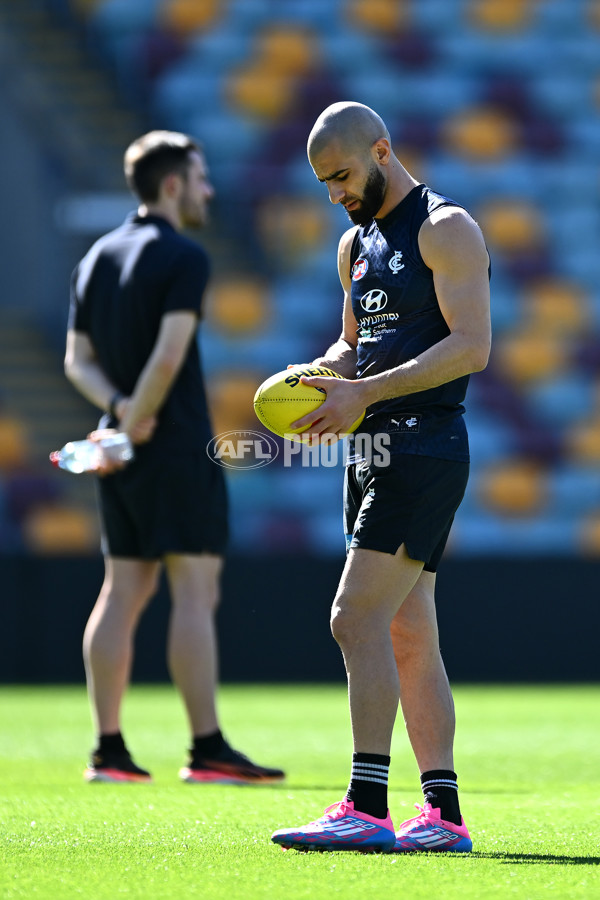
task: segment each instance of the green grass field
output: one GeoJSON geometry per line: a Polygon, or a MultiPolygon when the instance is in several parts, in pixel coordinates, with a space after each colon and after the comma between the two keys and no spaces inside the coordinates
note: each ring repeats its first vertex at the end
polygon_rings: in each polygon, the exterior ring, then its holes
{"type": "MultiPolygon", "coordinates": [[[[0,821],[1,825],[0,898],[100,899],[117,898],[231,898],[235,900],[321,900],[332,896],[368,900],[372,898],[484,898],[561,898],[600,898],[600,687],[455,687],[458,724],[456,755],[463,811],[474,840],[474,852],[466,857],[449,854],[377,855],[284,852],[268,840],[273,829],[307,822],[344,794],[348,779],[351,746],[344,686],[224,686],[219,702],[226,734],[235,745],[264,764],[284,765],[289,773],[285,784],[265,788],[182,785],[176,777],[188,739],[179,698],[169,686],[133,688],[125,708],[125,733],[138,761],[153,770],[154,785],[86,785],[80,777],[93,739],[84,687],[0,688],[0,821]]],[[[413,802],[420,800],[417,771],[400,720],[393,747],[390,805],[396,824],[413,814],[413,802]]]]}

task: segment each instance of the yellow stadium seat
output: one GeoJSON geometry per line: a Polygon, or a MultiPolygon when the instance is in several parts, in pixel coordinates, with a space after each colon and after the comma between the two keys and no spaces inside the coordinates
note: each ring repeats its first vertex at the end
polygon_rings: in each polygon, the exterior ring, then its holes
{"type": "Polygon", "coordinates": [[[225,93],[228,103],[237,110],[254,117],[270,120],[277,120],[291,109],[295,94],[295,84],[292,78],[280,76],[274,77],[271,70],[262,65],[254,64],[232,73],[227,79],[225,86],[225,93]]]}
{"type": "Polygon", "coordinates": [[[9,416],[0,416],[0,471],[6,472],[22,466],[29,456],[29,445],[26,430],[21,421],[9,416]]]}
{"type": "Polygon", "coordinates": [[[547,278],[532,282],[525,290],[523,297],[529,324],[532,328],[559,335],[574,335],[582,333],[590,323],[590,311],[587,298],[581,287],[566,280],[547,278]]]}
{"type": "Polygon", "coordinates": [[[163,4],[160,13],[161,23],[170,30],[183,35],[206,29],[206,28],[215,24],[225,10],[226,5],[225,0],[169,0],[163,4]]]}
{"type": "Polygon", "coordinates": [[[478,490],[482,504],[497,513],[509,516],[525,516],[535,514],[543,508],[547,498],[547,482],[545,470],[538,464],[532,461],[518,459],[505,461],[492,466],[486,471],[480,480],[478,490]]]}
{"type": "Polygon", "coordinates": [[[557,335],[530,328],[504,335],[499,338],[494,349],[494,359],[502,373],[513,382],[520,384],[528,384],[554,376],[560,373],[567,367],[569,352],[568,344],[557,335]]]}
{"type": "Polygon", "coordinates": [[[323,215],[321,205],[315,198],[291,198],[287,195],[272,195],[265,199],[257,214],[257,227],[261,242],[266,252],[275,258],[279,264],[285,267],[292,266],[303,259],[309,253],[316,251],[328,237],[327,221],[323,215]]]}
{"type": "Polygon", "coordinates": [[[243,335],[259,330],[267,321],[269,313],[267,294],[267,287],[264,283],[248,277],[236,277],[219,281],[213,287],[207,307],[207,318],[212,326],[232,336],[243,335]]]}
{"type": "Polygon", "coordinates": [[[471,24],[483,30],[509,32],[522,30],[530,24],[535,7],[535,0],[471,0],[467,8],[467,15],[471,24]]]}
{"type": "Polygon", "coordinates": [[[519,252],[541,246],[545,236],[545,230],[541,213],[532,203],[525,201],[508,198],[500,198],[489,201],[478,210],[477,218],[481,225],[487,240],[491,246],[506,252],[519,252]]]}
{"type": "Polygon", "coordinates": [[[256,60],[261,63],[274,75],[291,76],[297,76],[305,74],[314,66],[318,56],[317,42],[312,30],[275,25],[264,28],[257,37],[256,48],[256,60]]]}
{"type": "Polygon", "coordinates": [[[275,120],[289,112],[292,106],[298,81],[314,66],[318,55],[316,39],[311,30],[278,26],[265,27],[257,36],[252,59],[248,64],[232,72],[226,81],[225,94],[228,101],[232,106],[251,116],[275,120]]]}
{"type": "Polygon", "coordinates": [[[28,515],[23,525],[23,533],[28,549],[34,553],[44,555],[83,554],[97,551],[99,543],[99,535],[96,515],[64,503],[62,504],[40,506],[28,515]]]}
{"type": "Polygon", "coordinates": [[[209,401],[214,434],[221,434],[228,431],[257,428],[259,424],[254,412],[253,401],[256,390],[266,376],[243,373],[229,372],[213,378],[209,390],[209,401]]]}
{"type": "Polygon", "coordinates": [[[572,459],[582,464],[590,464],[597,465],[600,461],[600,418],[596,416],[570,426],[564,437],[566,454],[572,459]]]}
{"type": "Polygon", "coordinates": [[[407,0],[351,0],[347,10],[347,18],[353,26],[378,32],[382,34],[392,34],[406,25],[410,19],[410,6],[407,0]]]}
{"type": "Polygon", "coordinates": [[[518,145],[518,129],[513,119],[505,113],[492,107],[482,106],[463,110],[445,121],[442,131],[442,140],[445,147],[450,152],[473,161],[495,161],[504,157],[516,149],[518,145]]]}

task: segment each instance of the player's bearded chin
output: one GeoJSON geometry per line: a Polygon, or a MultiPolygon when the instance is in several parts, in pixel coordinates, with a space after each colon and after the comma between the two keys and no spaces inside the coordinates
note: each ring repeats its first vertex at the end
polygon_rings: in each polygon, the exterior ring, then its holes
{"type": "Polygon", "coordinates": [[[387,185],[386,179],[380,169],[374,163],[369,172],[358,208],[352,211],[346,210],[348,216],[354,224],[362,226],[368,224],[375,216],[383,204],[387,185]]]}

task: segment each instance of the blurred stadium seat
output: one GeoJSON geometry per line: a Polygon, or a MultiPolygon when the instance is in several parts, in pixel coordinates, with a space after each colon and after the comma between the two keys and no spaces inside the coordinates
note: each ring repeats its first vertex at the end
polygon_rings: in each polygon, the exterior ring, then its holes
{"type": "Polygon", "coordinates": [[[351,26],[376,32],[382,35],[396,32],[409,21],[410,13],[409,3],[404,0],[400,2],[396,0],[352,0],[348,3],[347,20],[351,26]]]}
{"type": "Polygon", "coordinates": [[[317,54],[314,36],[309,30],[269,24],[261,30],[256,37],[249,62],[230,75],[227,82],[226,95],[230,104],[243,113],[268,119],[275,120],[289,113],[293,106],[298,79],[307,74],[316,61],[317,54]]]}
{"type": "Polygon", "coordinates": [[[519,31],[531,23],[534,12],[535,0],[470,0],[467,11],[470,22],[479,28],[489,31],[510,32],[519,31]]]}
{"type": "Polygon", "coordinates": [[[494,198],[478,208],[478,218],[488,243],[493,249],[506,253],[516,252],[520,253],[529,249],[537,249],[544,240],[544,230],[543,213],[532,203],[520,198],[511,198],[506,196],[494,198]]]}
{"type": "Polygon", "coordinates": [[[256,427],[257,421],[254,413],[253,400],[257,388],[264,379],[262,375],[250,373],[229,371],[213,377],[209,392],[209,403],[211,408],[214,431],[218,434],[229,431],[237,431],[256,427]]]}
{"type": "Polygon", "coordinates": [[[523,301],[525,316],[532,327],[542,332],[571,336],[584,333],[592,324],[586,293],[580,285],[564,279],[546,277],[529,283],[523,293],[523,301]]]}
{"type": "Polygon", "coordinates": [[[218,280],[212,289],[207,307],[207,319],[211,327],[230,335],[246,338],[265,325],[270,313],[266,286],[251,275],[218,280]]]}
{"type": "Polygon", "coordinates": [[[226,0],[167,0],[161,6],[159,13],[159,22],[166,29],[183,36],[189,36],[198,31],[213,27],[221,15],[226,4],[226,0]]]}
{"type": "Polygon", "coordinates": [[[0,413],[0,472],[7,473],[22,466],[29,459],[30,449],[26,429],[23,422],[15,417],[0,413]]]}
{"type": "Polygon", "coordinates": [[[503,515],[516,516],[530,516],[541,511],[547,499],[547,474],[540,465],[528,460],[513,460],[509,459],[493,465],[479,475],[478,492],[483,506],[503,515]]]}
{"type": "Polygon", "coordinates": [[[302,263],[307,256],[318,250],[328,233],[327,224],[322,214],[322,203],[315,198],[307,198],[295,197],[293,204],[289,195],[270,194],[258,207],[256,219],[257,231],[267,258],[272,256],[275,266],[292,269],[302,263]]]}
{"type": "Polygon", "coordinates": [[[568,458],[581,464],[590,465],[598,465],[600,461],[600,415],[597,413],[571,427],[565,438],[565,445],[568,458]]]}
{"type": "Polygon", "coordinates": [[[495,349],[494,357],[504,376],[519,386],[528,384],[533,381],[545,380],[565,370],[568,362],[568,348],[558,335],[543,333],[534,328],[530,328],[504,334],[495,349]]]}
{"type": "Polygon", "coordinates": [[[23,524],[23,530],[26,546],[31,552],[41,555],[65,555],[90,553],[97,550],[99,538],[96,519],[89,511],[64,503],[57,503],[46,506],[39,506],[28,515],[23,524]]]}
{"type": "Polygon", "coordinates": [[[515,151],[519,140],[518,130],[513,119],[502,110],[483,107],[472,109],[464,109],[446,121],[443,131],[443,142],[448,152],[465,157],[469,160],[495,162],[515,151]]]}

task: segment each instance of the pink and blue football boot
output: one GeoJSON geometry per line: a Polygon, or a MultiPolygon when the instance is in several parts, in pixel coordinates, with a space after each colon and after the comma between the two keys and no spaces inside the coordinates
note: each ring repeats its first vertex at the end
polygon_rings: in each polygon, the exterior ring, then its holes
{"type": "Polygon", "coordinates": [[[276,831],[270,839],[281,846],[285,850],[293,848],[299,850],[375,852],[387,852],[393,849],[396,838],[389,812],[386,819],[378,819],[354,809],[354,803],[345,799],[328,807],[322,817],[304,826],[276,831]]]}
{"type": "Polygon", "coordinates": [[[420,810],[419,815],[402,823],[396,835],[396,840],[391,852],[402,853],[420,851],[437,851],[463,853],[469,853],[472,849],[472,842],[463,819],[460,826],[441,819],[440,810],[425,802],[423,807],[415,803],[416,808],[420,810]]]}

